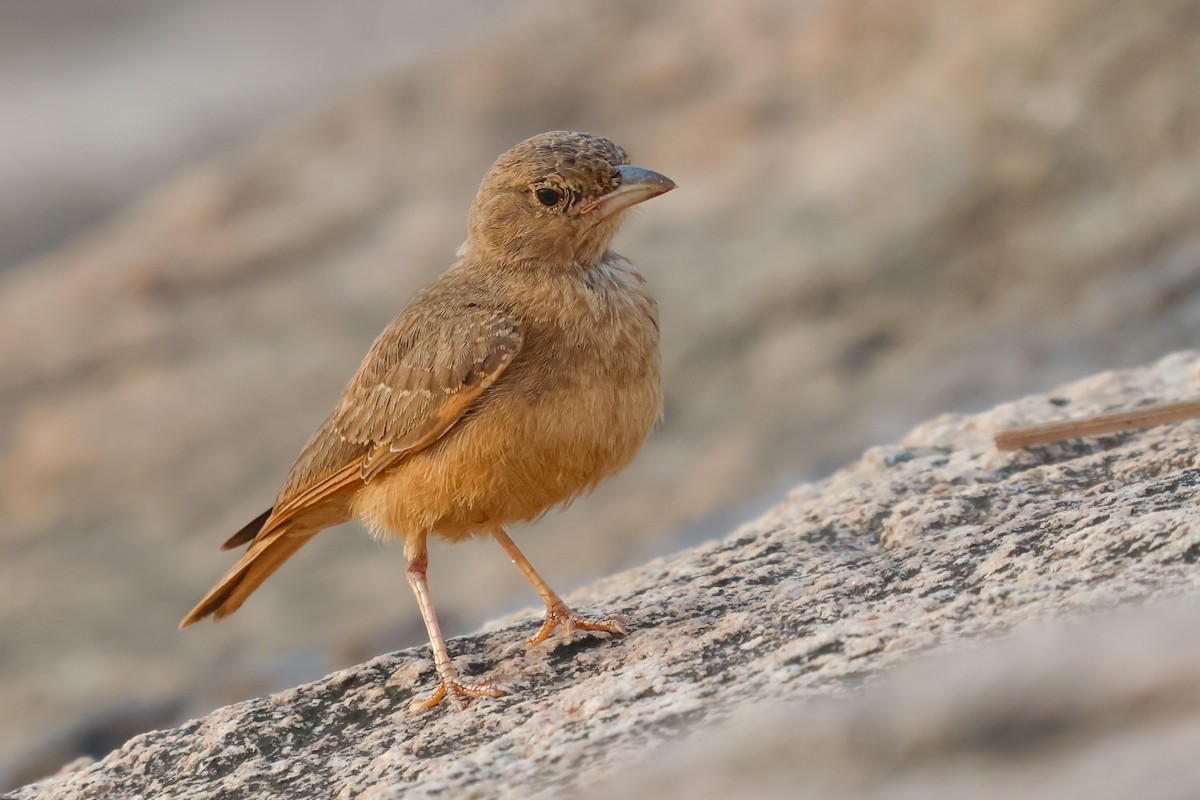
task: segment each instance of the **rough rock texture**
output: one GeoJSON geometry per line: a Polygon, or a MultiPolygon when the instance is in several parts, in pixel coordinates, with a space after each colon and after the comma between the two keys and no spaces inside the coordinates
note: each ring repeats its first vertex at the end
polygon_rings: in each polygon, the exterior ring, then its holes
{"type": "MultiPolygon", "coordinates": [[[[417,287],[452,260],[472,191],[491,158],[525,135],[558,126],[602,131],[681,186],[628,224],[617,245],[643,267],[662,303],[666,421],[628,472],[520,537],[553,585],[566,588],[713,536],[766,508],[796,481],[820,476],[937,412],[980,408],[1084,374],[1147,361],[1200,340],[1200,93],[1199,0],[748,0],[594,0],[556,5],[535,24],[357,86],[325,112],[296,124],[277,122],[254,146],[218,154],[144,197],[120,219],[0,278],[0,630],[0,755],[30,747],[48,727],[75,725],[74,740],[92,742],[131,696],[196,715],[424,639],[394,551],[383,552],[357,529],[325,534],[303,550],[233,620],[179,634],[174,624],[230,562],[214,546],[265,507],[304,439],[324,416],[373,337],[417,287]]],[[[434,552],[431,570],[449,628],[463,632],[533,596],[495,547],[480,543],[434,552]]]]}
{"type": "MultiPolygon", "coordinates": [[[[466,713],[410,714],[407,702],[430,683],[431,666],[423,648],[395,653],[283,693],[230,706],[178,729],[140,735],[100,763],[17,792],[17,798],[100,798],[139,794],[179,798],[304,797],[497,796],[567,796],[643,761],[660,743],[725,721],[749,703],[844,693],[920,651],[949,646],[1025,623],[1162,595],[1200,596],[1200,421],[1010,454],[995,452],[990,435],[1001,426],[1200,394],[1200,353],[1167,357],[1150,369],[1105,374],[974,417],[944,416],[918,427],[898,445],[878,448],[824,482],[799,486],[780,506],[724,539],[598,582],[574,598],[577,603],[630,616],[634,631],[623,640],[584,639],[514,654],[504,651],[536,626],[531,616],[501,623],[495,630],[455,640],[450,647],[470,675],[488,674],[516,688],[510,698],[474,704],[466,713]]],[[[813,719],[831,730],[830,747],[873,746],[884,758],[973,747],[984,740],[945,735],[965,719],[946,695],[992,708],[1001,729],[984,733],[1001,743],[1006,732],[1043,725],[1043,736],[1092,725],[1148,725],[1152,737],[1158,708],[1175,698],[1190,704],[1158,715],[1169,722],[1184,712],[1197,725],[1194,677],[1176,694],[1181,672],[1174,662],[1148,667],[1131,654],[1120,664],[1143,671],[1127,675],[1107,707],[1135,709],[1139,697],[1150,706],[1145,715],[1095,712],[1066,693],[1051,704],[1035,679],[1042,668],[1066,683],[1084,664],[1069,637],[1052,637],[1023,650],[1029,663],[1002,692],[1002,663],[975,685],[943,679],[940,669],[910,674],[909,704],[928,696],[930,706],[914,716],[890,689],[894,713],[877,727],[818,713],[813,719]],[[1003,706],[1026,685],[1029,717],[1003,706]]],[[[799,743],[823,741],[818,727],[787,740],[799,743]]],[[[1100,692],[1117,677],[1102,672],[1094,684],[1100,692]]],[[[713,759],[713,785],[730,778],[713,759]]],[[[725,765],[752,752],[733,747],[725,765]]]]}
{"type": "Polygon", "coordinates": [[[1168,603],[1033,630],[963,653],[915,660],[875,687],[849,697],[800,703],[759,703],[739,711],[733,722],[663,753],[652,766],[604,780],[589,797],[718,800],[728,798],[841,800],[883,798],[920,800],[1088,798],[1092,800],[1195,798],[1200,774],[1200,635],[1196,624],[1200,603],[1168,603]]]}

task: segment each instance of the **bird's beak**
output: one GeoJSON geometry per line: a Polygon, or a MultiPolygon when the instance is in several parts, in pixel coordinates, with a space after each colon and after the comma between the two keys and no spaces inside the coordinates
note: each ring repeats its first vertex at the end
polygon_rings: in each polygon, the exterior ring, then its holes
{"type": "Polygon", "coordinates": [[[594,214],[597,220],[602,220],[632,206],[676,188],[676,184],[664,175],[639,167],[628,165],[614,167],[622,180],[617,188],[589,203],[580,210],[585,214],[594,214]]]}

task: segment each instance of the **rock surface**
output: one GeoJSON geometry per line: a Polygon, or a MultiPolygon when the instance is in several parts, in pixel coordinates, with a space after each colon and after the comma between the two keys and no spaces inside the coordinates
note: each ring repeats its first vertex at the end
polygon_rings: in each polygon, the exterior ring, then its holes
{"type": "Polygon", "coordinates": [[[936,800],[1023,798],[1028,800],[1162,798],[1194,798],[1200,777],[1200,637],[1196,624],[1200,606],[1192,599],[1036,628],[968,651],[915,660],[875,686],[853,696],[796,703],[759,703],[739,711],[732,722],[662,753],[653,764],[603,780],[588,797],[710,800],[742,796],[759,800],[871,800],[877,798],[936,800]]]}
{"type": "MultiPolygon", "coordinates": [[[[990,439],[996,428],[1200,394],[1200,353],[1180,353],[1142,370],[1104,374],[976,416],[945,415],[918,427],[896,445],[874,449],[826,481],[798,486],[780,506],[721,540],[603,580],[573,597],[584,608],[627,614],[634,630],[622,640],[588,638],[511,653],[510,646],[535,629],[536,619],[523,615],[450,643],[460,665],[471,675],[486,674],[515,688],[509,698],[473,704],[466,713],[412,714],[406,705],[431,682],[426,648],[394,653],[285,692],[230,706],[181,727],[137,736],[103,761],[16,792],[16,798],[103,798],[136,795],[179,798],[322,797],[555,797],[575,793],[661,755],[661,743],[724,724],[748,705],[851,693],[912,655],[935,648],[955,648],[986,634],[1126,602],[1175,595],[1200,599],[1200,421],[1011,453],[996,452],[990,439]]],[[[929,762],[961,756],[954,779],[974,781],[970,753],[990,742],[1021,749],[1030,730],[1049,741],[1077,730],[1112,729],[1110,738],[1166,737],[1153,722],[1178,723],[1194,738],[1200,714],[1196,672],[1200,643],[1189,629],[1171,659],[1142,658],[1109,636],[1092,637],[1121,659],[1092,662],[1069,635],[1025,639],[1018,658],[979,658],[959,670],[910,670],[900,689],[871,689],[881,700],[849,715],[817,711],[800,726],[768,713],[781,748],[802,747],[811,762],[841,763],[860,749],[879,754],[861,785],[888,788],[892,767],[921,754],[929,762]],[[992,731],[966,713],[971,706],[987,710],[998,727],[992,731]]],[[[762,754],[738,730],[735,722],[724,756],[691,763],[687,787],[735,785],[762,754]]],[[[1065,748],[1040,756],[1070,758],[1065,748]]]]}
{"type": "MultiPolygon", "coordinates": [[[[617,246],[643,267],[662,304],[667,417],[635,464],[596,494],[523,534],[530,557],[563,589],[713,536],[770,506],[791,484],[822,475],[937,412],[982,408],[1083,374],[1147,361],[1200,340],[1200,91],[1200,2],[1105,0],[708,0],[598,1],[555,5],[535,22],[356,86],[315,118],[273,125],[251,146],[219,152],[145,196],[118,220],[0,277],[0,630],[0,772],[50,728],[85,723],[75,740],[96,742],[95,727],[136,697],[195,715],[424,639],[401,575],[401,559],[354,530],[318,536],[230,621],[178,634],[175,623],[231,562],[215,546],[266,506],[300,445],[324,416],[374,336],[420,284],[451,261],[472,192],[489,161],[522,136],[558,126],[604,131],[682,187],[630,222],[617,246]]],[[[463,632],[533,596],[495,548],[482,543],[434,553],[432,571],[449,628],[463,632]]]]}

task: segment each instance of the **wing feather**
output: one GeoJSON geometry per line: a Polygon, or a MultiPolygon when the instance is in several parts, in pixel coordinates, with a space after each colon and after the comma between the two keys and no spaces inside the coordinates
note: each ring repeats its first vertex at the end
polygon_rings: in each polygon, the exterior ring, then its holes
{"type": "Polygon", "coordinates": [[[408,455],[431,445],[452,428],[501,376],[520,351],[525,337],[522,328],[503,311],[479,308],[458,309],[456,313],[445,313],[418,321],[401,317],[382,333],[346,389],[335,411],[303,450],[257,539],[263,538],[283,524],[338,493],[371,480],[408,455]]]}

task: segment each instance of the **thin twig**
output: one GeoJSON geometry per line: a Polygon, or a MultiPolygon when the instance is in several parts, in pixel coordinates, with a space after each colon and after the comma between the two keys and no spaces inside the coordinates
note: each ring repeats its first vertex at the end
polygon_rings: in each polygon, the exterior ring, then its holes
{"type": "Polygon", "coordinates": [[[1001,450],[1012,450],[1074,438],[1102,435],[1135,429],[1151,427],[1200,417],[1200,399],[1162,404],[1126,411],[1008,429],[997,433],[995,437],[996,447],[1001,450]]]}

